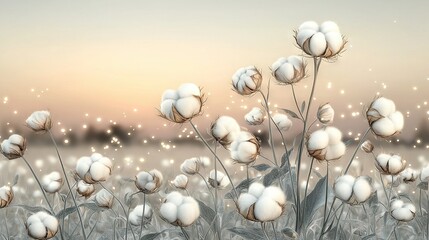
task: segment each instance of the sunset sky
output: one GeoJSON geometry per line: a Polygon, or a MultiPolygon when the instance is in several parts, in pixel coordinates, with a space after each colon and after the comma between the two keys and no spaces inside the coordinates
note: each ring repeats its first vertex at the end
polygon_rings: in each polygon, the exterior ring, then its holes
{"type": "MultiPolygon", "coordinates": [[[[411,4],[403,0],[383,1],[279,1],[243,0],[203,1],[199,0],[169,1],[104,1],[0,1],[0,128],[11,128],[22,125],[27,116],[34,110],[49,109],[57,122],[68,128],[80,129],[86,124],[107,124],[111,120],[126,125],[141,125],[146,133],[161,136],[177,135],[181,127],[162,126],[167,122],[156,116],[163,90],[177,88],[181,83],[192,82],[202,87],[208,98],[203,116],[194,121],[204,126],[223,114],[236,116],[244,126],[243,115],[254,106],[259,106],[257,100],[261,97],[242,98],[231,90],[231,76],[241,66],[256,65],[264,74],[264,89],[270,76],[269,66],[279,57],[300,54],[293,37],[293,32],[303,21],[312,20],[320,22],[331,20],[336,21],[348,41],[347,49],[335,63],[322,62],[313,113],[321,103],[330,102],[336,110],[336,124],[345,132],[364,132],[366,123],[362,115],[363,105],[368,104],[378,93],[395,101],[398,109],[408,116],[403,136],[412,136],[422,119],[429,119],[429,95],[429,22],[428,18],[429,0],[416,0],[411,4]]],[[[294,109],[290,88],[273,84],[271,103],[283,108],[294,109]]],[[[308,61],[309,77],[297,85],[300,101],[307,99],[312,75],[312,62],[308,61]]]]}

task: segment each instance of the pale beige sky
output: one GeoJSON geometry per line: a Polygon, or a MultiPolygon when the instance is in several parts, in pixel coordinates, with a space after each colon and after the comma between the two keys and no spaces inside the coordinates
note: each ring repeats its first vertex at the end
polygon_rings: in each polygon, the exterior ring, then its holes
{"type": "MultiPolygon", "coordinates": [[[[336,63],[322,63],[314,107],[325,102],[331,102],[337,111],[336,123],[346,132],[350,131],[354,133],[364,131],[366,123],[362,116],[352,117],[352,113],[362,111],[360,103],[368,104],[377,92],[396,101],[399,110],[409,113],[404,134],[410,136],[423,117],[427,119],[429,107],[425,103],[429,86],[429,71],[427,62],[429,35],[427,13],[429,2],[422,0],[413,1],[413,5],[403,1],[302,1],[291,3],[287,1],[109,1],[0,1],[0,96],[5,104],[0,103],[0,127],[11,127],[5,123],[9,120],[13,126],[19,124],[34,110],[50,108],[56,120],[68,127],[79,128],[84,124],[94,123],[98,117],[105,123],[110,120],[129,125],[141,124],[147,133],[156,135],[177,134],[181,128],[163,128],[164,121],[156,117],[162,92],[168,88],[177,88],[181,83],[190,82],[198,84],[210,93],[204,113],[210,114],[195,121],[202,125],[207,124],[219,115],[228,114],[238,117],[243,124],[242,117],[247,111],[243,106],[256,107],[258,97],[243,100],[230,90],[231,75],[240,67],[254,64],[263,71],[266,83],[270,75],[269,67],[279,57],[300,54],[293,39],[293,32],[303,21],[312,20],[319,21],[332,20],[337,22],[342,32],[349,40],[347,50],[336,63]]],[[[293,108],[289,87],[273,86],[272,102],[280,107],[293,108]]],[[[307,98],[309,78],[297,85],[301,99],[307,98]]]]}

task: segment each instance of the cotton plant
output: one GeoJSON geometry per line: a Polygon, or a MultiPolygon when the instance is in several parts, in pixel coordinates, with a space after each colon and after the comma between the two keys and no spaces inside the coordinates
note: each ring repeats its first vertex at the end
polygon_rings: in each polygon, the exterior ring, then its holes
{"type": "Polygon", "coordinates": [[[244,117],[245,120],[247,124],[252,125],[260,125],[262,124],[264,120],[265,114],[264,110],[258,107],[253,107],[250,112],[247,113],[244,117]]]}

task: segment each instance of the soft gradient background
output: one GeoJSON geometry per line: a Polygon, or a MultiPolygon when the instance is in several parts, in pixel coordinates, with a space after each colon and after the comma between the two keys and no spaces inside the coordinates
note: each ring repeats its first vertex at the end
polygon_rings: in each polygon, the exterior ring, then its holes
{"type": "MultiPolygon", "coordinates": [[[[258,106],[259,96],[243,99],[231,90],[230,77],[240,66],[255,65],[264,73],[265,85],[270,76],[269,66],[279,57],[301,53],[294,42],[293,31],[305,20],[319,21],[332,20],[337,22],[342,32],[348,38],[347,50],[336,63],[322,63],[314,107],[328,101],[336,108],[336,124],[346,133],[351,132],[351,137],[365,130],[367,123],[360,112],[378,94],[395,100],[398,108],[408,117],[402,137],[411,138],[423,120],[428,119],[427,93],[429,89],[428,47],[429,39],[428,16],[429,2],[425,0],[407,1],[268,1],[253,0],[231,1],[116,1],[0,1],[0,98],[0,129],[22,126],[26,117],[34,110],[49,109],[57,122],[66,128],[81,130],[84,124],[109,124],[109,120],[130,126],[141,126],[146,134],[164,137],[177,136],[181,127],[172,127],[156,116],[162,93],[166,88],[177,88],[181,83],[192,82],[201,86],[208,95],[204,116],[194,121],[205,127],[219,115],[228,114],[235,116],[244,124],[242,117],[252,106],[258,106]]],[[[290,87],[272,85],[272,105],[293,109],[290,87]]],[[[300,101],[307,98],[311,81],[310,77],[297,85],[300,101]]]]}

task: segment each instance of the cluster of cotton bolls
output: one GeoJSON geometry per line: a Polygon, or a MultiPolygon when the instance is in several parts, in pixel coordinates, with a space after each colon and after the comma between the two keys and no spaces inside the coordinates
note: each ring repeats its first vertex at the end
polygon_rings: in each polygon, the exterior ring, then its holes
{"type": "Polygon", "coordinates": [[[325,127],[327,128],[320,129],[310,134],[307,141],[307,145],[308,153],[313,157],[321,161],[327,161],[336,160],[340,158],[345,154],[346,148],[345,144],[342,141],[342,135],[341,131],[334,127],[325,127]]]}
{"type": "Polygon", "coordinates": [[[384,138],[390,137],[398,134],[403,129],[404,123],[404,118],[401,112],[397,111],[395,104],[392,100],[382,97],[380,97],[372,102],[366,113],[368,121],[370,125],[373,132],[378,136],[384,138]]]}
{"type": "Polygon", "coordinates": [[[246,122],[250,125],[259,125],[263,123],[265,115],[265,112],[261,108],[255,107],[253,108],[252,108],[250,112],[247,113],[244,117],[246,122]]]}
{"type": "Polygon", "coordinates": [[[49,193],[53,193],[58,192],[61,188],[63,184],[63,178],[62,178],[60,173],[56,171],[49,173],[42,178],[42,185],[44,190],[49,193]]]}
{"type": "Polygon", "coordinates": [[[350,175],[345,175],[338,177],[335,181],[333,188],[335,194],[337,198],[341,199],[343,201],[353,205],[362,203],[368,200],[371,195],[374,191],[372,185],[371,186],[372,180],[368,177],[364,176],[360,176],[356,178],[350,175]]]}
{"type": "Polygon", "coordinates": [[[90,157],[86,156],[79,158],[76,165],[76,173],[79,177],[81,179],[87,183],[92,184],[102,181],[106,181],[111,174],[113,164],[109,158],[105,157],[98,153],[93,153],[90,157]]]}
{"type": "Polygon", "coordinates": [[[163,219],[172,225],[184,227],[188,226],[195,222],[200,215],[200,210],[198,202],[193,198],[188,196],[184,196],[178,192],[173,191],[166,196],[163,203],[160,208],[160,214],[163,219]]]}
{"type": "Polygon", "coordinates": [[[35,239],[49,239],[53,237],[54,237],[58,230],[59,224],[58,219],[51,215],[45,212],[41,211],[30,216],[25,223],[28,233],[29,236],[35,239]]]}
{"type": "Polygon", "coordinates": [[[129,216],[129,220],[132,225],[136,226],[140,226],[142,223],[142,221],[147,222],[148,222],[151,220],[153,213],[152,209],[149,205],[145,204],[146,205],[138,205],[130,212],[129,216]],[[144,210],[144,215],[143,213],[144,210]]]}
{"type": "Polygon", "coordinates": [[[161,172],[155,169],[152,170],[148,172],[142,171],[137,174],[135,178],[136,178],[135,183],[136,187],[141,191],[146,194],[150,194],[159,191],[163,181],[163,176],[161,172]]]}

